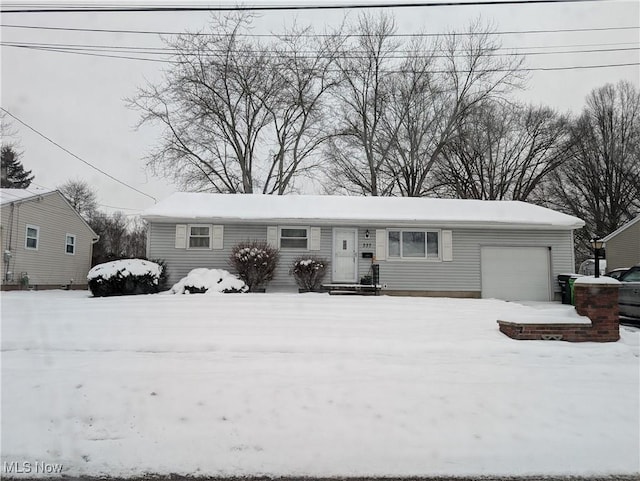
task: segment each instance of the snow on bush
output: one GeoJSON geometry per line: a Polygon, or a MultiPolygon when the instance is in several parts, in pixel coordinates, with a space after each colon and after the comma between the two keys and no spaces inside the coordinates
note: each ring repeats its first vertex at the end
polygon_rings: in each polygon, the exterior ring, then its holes
{"type": "Polygon", "coordinates": [[[96,265],[90,270],[87,276],[89,288],[94,296],[99,297],[105,296],[155,293],[159,291],[159,280],[163,269],[160,265],[150,261],[139,259],[123,259],[96,265]]]}
{"type": "Polygon", "coordinates": [[[300,289],[311,291],[318,290],[320,287],[325,276],[328,265],[328,260],[312,256],[310,257],[300,257],[294,260],[289,272],[293,275],[297,284],[300,289]]]}
{"type": "Polygon", "coordinates": [[[244,282],[225,270],[219,269],[196,268],[190,271],[188,275],[175,284],[171,288],[170,292],[174,294],[197,293],[226,293],[247,292],[249,288],[244,282]]]}
{"type": "Polygon", "coordinates": [[[251,292],[264,286],[273,279],[274,273],[279,261],[279,251],[265,242],[261,241],[254,241],[250,242],[242,242],[233,247],[230,258],[230,263],[236,270],[239,276],[247,285],[251,292]]]}

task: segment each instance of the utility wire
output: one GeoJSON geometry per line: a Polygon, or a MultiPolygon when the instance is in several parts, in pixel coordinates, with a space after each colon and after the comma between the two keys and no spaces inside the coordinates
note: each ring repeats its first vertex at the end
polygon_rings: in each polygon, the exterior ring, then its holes
{"type": "MultiPolygon", "coordinates": [[[[83,52],[120,53],[148,55],[174,55],[179,54],[186,57],[215,58],[232,53],[241,53],[245,55],[274,58],[279,58],[283,52],[275,51],[269,51],[261,52],[256,50],[240,51],[213,49],[202,54],[196,53],[184,52],[174,48],[152,48],[125,46],[116,46],[81,44],[67,44],[24,42],[0,42],[0,46],[23,48],[30,48],[46,50],[51,49],[73,53],[83,52]]],[[[640,46],[618,48],[570,50],[516,53],[512,51],[503,53],[488,52],[484,56],[491,57],[537,55],[577,54],[586,53],[603,53],[633,51],[640,50],[640,46]]],[[[426,58],[449,58],[453,57],[464,58],[466,54],[438,55],[443,49],[421,52],[413,51],[398,51],[384,58],[393,59],[426,58]]],[[[314,55],[313,51],[295,51],[297,59],[312,59],[329,57],[322,54],[314,55]]],[[[349,50],[348,53],[340,54],[339,58],[358,59],[368,58],[365,52],[354,50],[349,50]]],[[[503,48],[497,50],[509,50],[503,48]]]]}
{"type": "MultiPolygon", "coordinates": [[[[129,210],[136,211],[140,211],[143,209],[130,208],[126,207],[114,206],[98,203],[96,203],[96,205],[116,209],[129,210]]],[[[55,188],[48,187],[41,184],[37,183],[34,181],[30,182],[36,186],[46,190],[49,191],[59,190],[57,187],[55,188]]],[[[32,192],[27,189],[24,189],[30,191],[28,192],[32,192]]]]}
{"type": "MultiPolygon", "coordinates": [[[[255,34],[251,33],[240,33],[234,34],[224,33],[210,33],[196,32],[192,33],[171,31],[124,30],[116,29],[98,29],[63,27],[41,26],[8,24],[0,24],[0,27],[7,28],[46,30],[104,33],[133,34],[168,35],[217,36],[221,37],[235,35],[241,37],[270,37],[287,36],[286,33],[255,34]]],[[[610,31],[640,29],[640,26],[634,25],[628,26],[620,26],[585,28],[559,29],[547,29],[500,31],[491,32],[492,35],[548,34],[551,33],[564,33],[610,31]]],[[[415,33],[393,34],[389,34],[388,37],[423,37],[458,36],[470,36],[483,35],[483,32],[459,32],[425,33],[413,32],[415,33]]],[[[305,37],[329,37],[333,34],[308,33],[306,34],[296,34],[296,36],[305,37]]],[[[347,35],[350,37],[368,37],[373,34],[356,33],[347,35]]]]}
{"type": "Polygon", "coordinates": [[[0,106],[0,110],[1,110],[24,126],[59,148],[68,154],[111,179],[138,193],[150,198],[156,202],[158,202],[156,198],[134,187],[104,171],[87,161],[81,158],[42,133],[33,127],[14,115],[6,109],[0,106]]]}
{"type": "MultiPolygon", "coordinates": [[[[153,62],[178,65],[185,62],[169,60],[119,55],[115,55],[67,50],[52,48],[43,48],[30,46],[18,47],[38,51],[61,53],[96,57],[102,57],[153,62]]],[[[553,71],[574,70],[604,68],[625,67],[640,65],[640,62],[632,62],[628,63],[620,63],[587,65],[582,65],[555,67],[550,67],[520,68],[517,70],[526,72],[545,71],[553,71]]],[[[449,73],[449,70],[423,70],[418,73],[449,73]]],[[[393,69],[386,71],[386,73],[412,73],[413,71],[393,69]]],[[[481,71],[486,73],[495,72],[507,72],[507,69],[487,69],[481,71]]],[[[467,70],[458,70],[457,73],[471,73],[467,70]]],[[[334,73],[339,71],[332,70],[334,73]]]]}
{"type": "Polygon", "coordinates": [[[470,1],[440,1],[405,3],[328,4],[270,5],[234,6],[221,6],[217,7],[207,6],[131,6],[119,7],[115,6],[95,7],[55,7],[19,8],[5,5],[0,11],[0,13],[98,13],[115,12],[119,13],[128,12],[198,12],[205,11],[218,12],[241,11],[286,11],[319,10],[365,9],[386,8],[446,7],[517,5],[532,4],[601,2],[606,0],[472,0],[470,1]]]}

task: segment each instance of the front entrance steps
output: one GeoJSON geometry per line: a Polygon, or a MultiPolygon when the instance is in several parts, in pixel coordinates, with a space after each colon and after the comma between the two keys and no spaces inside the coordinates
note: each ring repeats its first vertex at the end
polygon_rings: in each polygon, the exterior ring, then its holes
{"type": "Polygon", "coordinates": [[[322,289],[329,292],[330,295],[377,295],[382,287],[381,285],[353,284],[324,284],[322,289]]]}

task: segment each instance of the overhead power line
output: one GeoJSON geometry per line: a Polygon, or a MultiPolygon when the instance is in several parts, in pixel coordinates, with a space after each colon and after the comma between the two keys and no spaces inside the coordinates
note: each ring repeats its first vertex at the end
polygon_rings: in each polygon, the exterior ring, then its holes
{"type": "Polygon", "coordinates": [[[106,172],[75,154],[59,144],[47,136],[13,114],[3,107],[0,107],[1,110],[14,119],[32,131],[57,147],[78,160],[111,179],[124,186],[157,202],[156,198],[130,185],[106,172]]]}
{"type": "MultiPolygon", "coordinates": [[[[172,60],[166,60],[155,58],[137,57],[133,57],[126,55],[114,55],[103,53],[96,53],[70,50],[66,50],[48,47],[42,47],[24,46],[19,48],[23,48],[29,50],[35,50],[45,52],[50,52],[63,53],[77,55],[84,55],[90,57],[99,57],[114,58],[128,60],[137,60],[147,62],[154,62],[178,65],[184,62],[172,60]]],[[[590,65],[578,65],[558,67],[542,67],[520,68],[522,72],[533,72],[544,71],[548,72],[556,70],[575,70],[600,68],[629,67],[640,65],[640,62],[630,62],[628,63],[618,63],[590,65]]],[[[391,69],[386,73],[412,73],[404,70],[391,69]]],[[[494,69],[489,69],[482,72],[505,72],[508,70],[494,69]]],[[[432,73],[448,73],[448,70],[428,70],[432,73]]],[[[459,70],[458,73],[467,73],[470,71],[464,70],[459,70]]]]}
{"type": "MultiPolygon", "coordinates": [[[[119,50],[129,52],[136,50],[144,53],[165,54],[179,53],[182,51],[175,47],[147,47],[140,45],[124,45],[84,44],[57,43],[43,42],[14,41],[5,40],[4,42],[0,41],[0,44],[8,46],[12,45],[63,48],[72,49],[82,49],[119,50]]],[[[495,51],[506,51],[511,52],[521,50],[548,49],[557,48],[565,49],[583,47],[611,47],[610,51],[621,50],[627,50],[629,46],[640,46],[640,39],[636,41],[624,42],[613,42],[578,44],[547,45],[515,46],[514,47],[504,46],[495,49],[495,51]]],[[[314,54],[318,50],[295,49],[296,54],[314,54]]],[[[416,50],[398,49],[393,51],[397,53],[416,54],[416,50]]],[[[243,49],[240,53],[263,53],[262,51],[250,49],[243,49]]],[[[211,52],[227,53],[232,51],[225,49],[210,49],[211,52]]],[[[429,50],[431,52],[446,51],[442,47],[429,50]]],[[[350,53],[356,54],[362,52],[356,49],[349,49],[350,53]]],[[[586,52],[586,50],[579,51],[570,51],[570,53],[581,52],[586,52]]],[[[564,50],[557,53],[564,53],[568,50],[564,50]]],[[[593,50],[596,51],[609,51],[607,50],[593,50]]]]}
{"type": "MultiPolygon", "coordinates": [[[[69,50],[47,47],[24,46],[20,47],[15,47],[46,52],[50,52],[97,57],[101,57],[121,59],[143,61],[177,65],[183,63],[178,61],[154,58],[136,57],[125,55],[120,55],[82,51],[69,50]]],[[[579,70],[586,69],[625,67],[636,66],[640,65],[640,62],[631,62],[627,63],[618,63],[587,65],[561,66],[559,67],[544,67],[520,68],[519,70],[524,72],[547,71],[579,70]]],[[[411,73],[409,71],[394,69],[390,69],[386,73],[411,73]]],[[[508,70],[500,69],[488,69],[483,72],[503,72],[508,70]]],[[[448,70],[429,70],[430,73],[448,73],[448,70]]],[[[460,70],[459,73],[467,73],[470,71],[460,70]]],[[[428,71],[422,71],[423,74],[428,71]]]]}
{"type": "Polygon", "coordinates": [[[208,11],[217,12],[240,11],[286,11],[319,10],[365,9],[386,8],[446,7],[483,6],[495,6],[533,4],[601,2],[605,0],[472,0],[470,1],[440,1],[418,2],[380,3],[323,4],[273,5],[257,5],[215,6],[134,6],[74,7],[37,7],[23,8],[19,3],[15,6],[7,5],[0,9],[0,13],[102,13],[115,12],[119,13],[128,12],[193,12],[208,11]]]}
{"type": "MultiPolygon", "coordinates": [[[[74,44],[0,41],[0,45],[10,47],[62,51],[73,53],[78,52],[90,52],[150,55],[176,55],[192,57],[214,58],[232,53],[241,53],[242,55],[279,58],[284,52],[279,51],[272,51],[246,50],[238,51],[218,49],[211,49],[205,53],[185,52],[175,48],[126,46],[108,45],[74,44]]],[[[502,48],[484,55],[491,57],[535,55],[550,55],[596,53],[626,52],[640,50],[640,46],[629,47],[548,51],[532,51],[521,53],[516,52],[519,48],[502,48]]],[[[466,57],[465,52],[448,56],[442,48],[420,52],[413,50],[398,50],[385,57],[390,59],[425,58],[437,58],[466,57]]],[[[346,52],[339,54],[340,58],[356,59],[361,58],[368,58],[366,52],[350,49],[346,52]]],[[[296,58],[303,59],[326,57],[311,50],[295,50],[296,58]]],[[[639,45],[636,41],[635,45],[639,45]]]]}
{"type": "MultiPolygon", "coordinates": [[[[161,35],[182,35],[186,34],[196,36],[229,36],[233,34],[225,33],[217,33],[162,31],[138,30],[106,29],[99,29],[64,27],[42,26],[7,24],[0,24],[0,27],[7,28],[47,30],[84,32],[105,33],[130,34],[161,35]]],[[[490,32],[493,35],[510,35],[533,34],[566,33],[629,30],[640,29],[640,26],[629,25],[628,26],[591,27],[564,29],[544,29],[522,30],[511,30],[490,32]]],[[[426,33],[415,32],[411,33],[403,33],[389,34],[390,37],[439,37],[448,35],[459,36],[467,36],[484,35],[485,32],[476,33],[472,32],[456,32],[426,33]]],[[[250,33],[240,33],[234,34],[240,37],[270,37],[287,36],[286,32],[281,33],[258,34],[250,33]]],[[[332,34],[310,33],[298,35],[304,37],[327,37],[332,34]]],[[[347,35],[351,37],[366,37],[371,34],[357,33],[347,35]]]]}
{"type": "MultiPolygon", "coordinates": [[[[143,209],[138,209],[134,208],[117,206],[108,205],[106,204],[96,203],[96,205],[109,208],[125,210],[137,211],[141,211],[143,209]]],[[[58,187],[54,188],[50,187],[37,183],[34,181],[30,182],[36,186],[46,190],[48,191],[59,190],[58,187]]],[[[27,189],[29,192],[32,192],[27,189]]],[[[134,214],[129,214],[132,215],[136,215],[134,214]]]]}

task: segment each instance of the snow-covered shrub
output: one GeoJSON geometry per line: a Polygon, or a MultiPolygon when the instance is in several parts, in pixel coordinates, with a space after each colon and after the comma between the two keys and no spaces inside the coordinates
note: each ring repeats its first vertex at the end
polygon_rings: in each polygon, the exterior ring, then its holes
{"type": "Polygon", "coordinates": [[[159,265],[161,268],[161,273],[159,277],[158,284],[159,291],[164,291],[167,289],[168,279],[168,271],[166,261],[163,259],[145,259],[143,260],[148,260],[159,265]]]}
{"type": "Polygon", "coordinates": [[[95,297],[122,295],[148,294],[160,292],[159,282],[163,267],[151,261],[139,259],[123,259],[96,265],[90,270],[87,276],[89,289],[95,297]]]}
{"type": "Polygon", "coordinates": [[[247,285],[251,293],[263,287],[272,279],[279,260],[279,251],[265,242],[259,241],[241,242],[233,247],[230,258],[230,263],[238,273],[238,275],[247,285]]]}
{"type": "Polygon", "coordinates": [[[217,269],[197,268],[190,271],[188,275],[172,286],[170,292],[174,294],[197,293],[229,293],[248,292],[248,287],[244,282],[225,270],[217,269]]]}
{"type": "Polygon", "coordinates": [[[328,261],[325,259],[312,256],[304,256],[295,259],[290,269],[290,274],[294,276],[296,282],[299,288],[308,291],[314,291],[320,288],[328,267],[328,261]]]}

